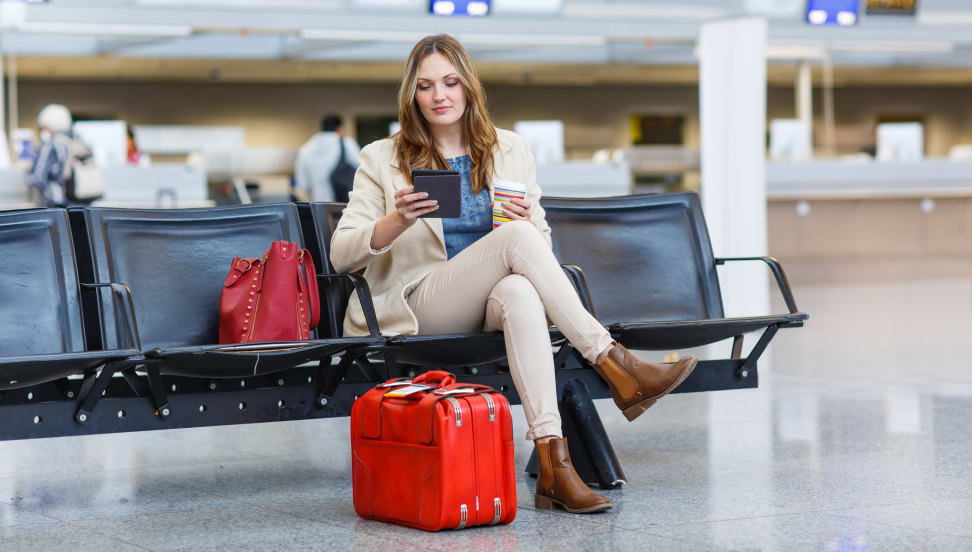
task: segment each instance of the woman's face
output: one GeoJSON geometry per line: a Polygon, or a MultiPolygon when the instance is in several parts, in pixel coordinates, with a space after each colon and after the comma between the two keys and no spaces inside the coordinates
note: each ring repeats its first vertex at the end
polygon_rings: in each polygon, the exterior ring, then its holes
{"type": "Polygon", "coordinates": [[[445,128],[460,123],[466,107],[465,89],[460,80],[456,69],[443,54],[436,52],[424,58],[419,64],[416,91],[416,100],[421,113],[431,127],[445,128]]]}

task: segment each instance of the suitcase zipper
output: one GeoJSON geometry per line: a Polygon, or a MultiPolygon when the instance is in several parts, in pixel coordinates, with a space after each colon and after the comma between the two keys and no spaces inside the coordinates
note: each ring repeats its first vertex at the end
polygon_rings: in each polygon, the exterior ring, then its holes
{"type": "MultiPolygon", "coordinates": [[[[461,407],[458,401],[454,398],[450,397],[446,397],[446,399],[452,406],[454,411],[456,422],[456,427],[462,427],[462,412],[461,407]]],[[[465,508],[465,506],[462,507],[465,508]]]]}
{"type": "Polygon", "coordinates": [[[489,421],[495,421],[496,413],[495,403],[488,393],[481,396],[483,396],[486,401],[488,407],[489,421]]]}
{"type": "Polygon", "coordinates": [[[502,506],[501,499],[497,496],[494,500],[494,516],[493,520],[488,524],[492,526],[496,524],[501,520],[502,506]]]}
{"type": "Polygon", "coordinates": [[[460,522],[456,529],[456,530],[460,530],[465,528],[467,522],[468,514],[467,504],[462,504],[460,507],[460,522]]]}

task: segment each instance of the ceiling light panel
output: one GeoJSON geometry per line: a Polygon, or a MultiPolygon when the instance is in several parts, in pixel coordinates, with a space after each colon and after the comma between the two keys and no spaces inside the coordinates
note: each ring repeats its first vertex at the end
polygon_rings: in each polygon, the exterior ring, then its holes
{"type": "Polygon", "coordinates": [[[229,59],[275,59],[281,56],[281,42],[278,37],[266,35],[256,35],[242,36],[238,34],[204,34],[178,40],[161,41],[145,44],[119,45],[117,55],[131,57],[162,58],[181,58],[185,59],[202,58],[229,59]]]}
{"type": "Polygon", "coordinates": [[[170,37],[183,37],[191,35],[193,31],[192,27],[185,25],[156,25],[122,24],[82,23],[58,22],[25,22],[15,25],[16,30],[26,33],[41,34],[119,36],[170,37]]]}
{"type": "Polygon", "coordinates": [[[261,8],[277,10],[286,9],[325,9],[330,10],[346,8],[346,0],[275,0],[271,3],[264,0],[134,0],[137,5],[194,8],[194,9],[215,7],[226,8],[261,8]]]}
{"type": "Polygon", "coordinates": [[[318,29],[301,29],[299,33],[300,38],[307,40],[314,40],[344,42],[398,42],[413,43],[417,42],[429,33],[418,31],[353,30],[347,29],[318,29]]]}
{"type": "Polygon", "coordinates": [[[463,33],[457,37],[463,44],[505,46],[513,47],[520,46],[604,46],[608,40],[603,35],[585,34],[570,35],[562,34],[511,34],[489,33],[463,33]]]}
{"type": "Polygon", "coordinates": [[[828,49],[833,51],[875,53],[944,53],[953,51],[955,47],[954,43],[946,41],[892,41],[864,40],[835,40],[828,43],[828,49]]]}
{"type": "Polygon", "coordinates": [[[351,7],[392,9],[397,9],[417,11],[423,11],[429,0],[351,0],[351,7]]]}
{"type": "Polygon", "coordinates": [[[972,25],[972,10],[936,10],[932,11],[924,9],[918,11],[918,23],[922,25],[945,25],[949,26],[968,25],[972,25]]]}
{"type": "Polygon", "coordinates": [[[711,5],[688,5],[676,2],[666,3],[630,3],[616,2],[612,3],[592,2],[569,2],[562,8],[561,13],[566,17],[608,19],[628,19],[687,20],[705,20],[723,17],[730,15],[730,11],[723,6],[711,5]]]}
{"type": "Polygon", "coordinates": [[[563,4],[563,0],[492,0],[492,8],[494,13],[499,14],[554,14],[561,11],[563,4]]]}

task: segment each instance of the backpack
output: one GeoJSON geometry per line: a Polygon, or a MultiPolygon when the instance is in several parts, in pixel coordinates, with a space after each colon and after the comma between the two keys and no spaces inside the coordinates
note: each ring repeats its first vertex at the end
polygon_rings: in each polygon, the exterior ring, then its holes
{"type": "Polygon", "coordinates": [[[337,164],[331,173],[330,177],[330,181],[333,188],[336,202],[347,203],[349,200],[349,194],[353,187],[354,177],[357,170],[346,160],[344,138],[338,135],[340,147],[340,156],[337,164]]]}
{"type": "Polygon", "coordinates": [[[93,155],[89,147],[80,139],[72,135],[59,134],[58,139],[67,146],[67,160],[62,160],[62,176],[67,197],[73,201],[85,203],[101,197],[104,192],[104,187],[101,169],[95,163],[93,155]]]}

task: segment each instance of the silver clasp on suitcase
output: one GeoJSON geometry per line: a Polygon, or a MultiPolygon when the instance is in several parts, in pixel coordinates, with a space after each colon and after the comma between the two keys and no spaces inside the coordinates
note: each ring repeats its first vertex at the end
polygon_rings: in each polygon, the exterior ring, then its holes
{"type": "Polygon", "coordinates": [[[412,379],[406,378],[402,378],[392,382],[381,383],[376,386],[378,388],[386,388],[403,386],[412,384],[412,379]]]}
{"type": "Polygon", "coordinates": [[[441,388],[433,391],[434,394],[444,396],[458,394],[467,394],[476,393],[476,390],[472,388],[458,388],[449,390],[441,389],[441,388]]]}

